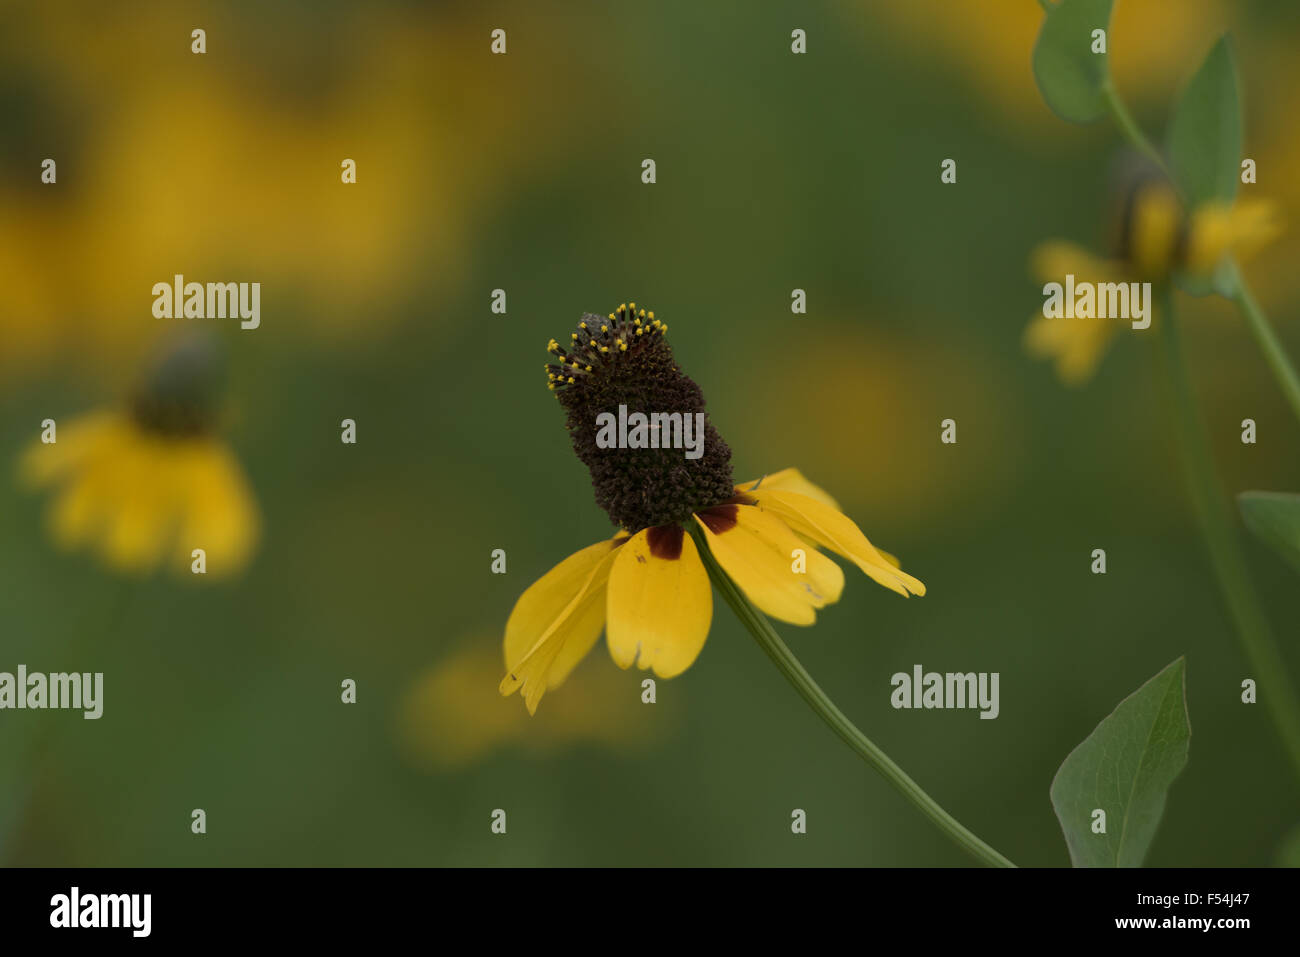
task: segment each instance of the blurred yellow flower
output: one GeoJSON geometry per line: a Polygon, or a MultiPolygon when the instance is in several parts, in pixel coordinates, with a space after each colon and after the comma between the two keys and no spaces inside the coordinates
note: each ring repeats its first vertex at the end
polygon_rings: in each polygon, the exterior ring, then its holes
{"type": "Polygon", "coordinates": [[[440,769],[459,769],[506,748],[516,747],[531,751],[552,751],[575,745],[588,744],[624,749],[630,746],[642,746],[667,733],[680,721],[681,707],[650,706],[642,702],[640,686],[629,685],[618,672],[593,670],[572,681],[570,689],[542,714],[532,719],[497,693],[494,686],[500,674],[501,660],[497,644],[476,639],[467,643],[463,649],[420,674],[404,696],[398,717],[398,737],[403,750],[412,762],[440,769]]]}
{"type": "MultiPolygon", "coordinates": [[[[1030,272],[1039,283],[1058,283],[1071,274],[1076,284],[1149,282],[1158,284],[1169,280],[1174,273],[1198,278],[1210,276],[1227,254],[1245,259],[1281,233],[1275,206],[1266,200],[1240,200],[1233,204],[1204,204],[1185,217],[1178,197],[1164,180],[1145,180],[1131,191],[1124,213],[1116,258],[1102,259],[1070,241],[1056,240],[1041,244],[1030,254],[1030,272]]],[[[1112,317],[1046,317],[1041,309],[1032,316],[1024,334],[1024,347],[1033,357],[1054,361],[1059,380],[1070,386],[1090,380],[1121,323],[1112,317]]]]}
{"type": "MultiPolygon", "coordinates": [[[[1064,384],[1077,385],[1091,378],[1119,325],[1113,318],[1047,318],[1040,310],[1032,317],[1024,335],[1024,346],[1033,357],[1054,360],[1057,375],[1064,384]]],[[[1031,272],[1039,283],[1059,282],[1064,275],[1073,274],[1078,282],[1101,283],[1127,281],[1128,265],[1119,261],[1097,259],[1081,247],[1067,241],[1054,241],[1039,245],[1031,255],[1031,272]]]]}
{"type": "Polygon", "coordinates": [[[191,573],[198,568],[195,550],[202,549],[202,577],[223,578],[240,571],[250,558],[260,533],[257,507],[242,470],[229,448],[213,434],[211,417],[193,386],[193,349],[179,349],[164,360],[149,387],[134,398],[126,409],[91,412],[61,426],[55,421],[23,454],[19,468],[21,482],[33,488],[53,487],[55,491],[49,514],[51,536],[62,549],[90,549],[115,571],[133,575],[147,574],[162,564],[178,572],[191,573]]]}
{"type": "MultiPolygon", "coordinates": [[[[164,3],[147,10],[84,2],[34,6],[19,28],[0,32],[0,53],[18,86],[38,93],[39,128],[16,119],[9,152],[31,158],[27,170],[0,183],[0,279],[9,307],[0,313],[0,388],[36,363],[82,359],[93,374],[135,361],[156,324],[149,310],[151,286],[177,273],[218,275],[262,283],[279,308],[263,334],[349,341],[386,330],[415,295],[424,300],[452,294],[484,223],[521,180],[564,158],[566,139],[558,131],[573,113],[537,110],[509,68],[514,59],[493,58],[475,19],[451,8],[340,7],[325,12],[253,6],[210,11],[208,54],[190,53],[191,15],[164,3]],[[40,158],[57,159],[57,183],[41,184],[40,158]],[[341,180],[345,158],[356,162],[355,183],[341,180]],[[273,38],[294,36],[290,50],[273,38]]],[[[560,103],[581,79],[577,66],[547,71],[548,84],[530,95],[560,103]]],[[[519,30],[555,31],[553,20],[521,10],[511,22],[519,30]]]]}

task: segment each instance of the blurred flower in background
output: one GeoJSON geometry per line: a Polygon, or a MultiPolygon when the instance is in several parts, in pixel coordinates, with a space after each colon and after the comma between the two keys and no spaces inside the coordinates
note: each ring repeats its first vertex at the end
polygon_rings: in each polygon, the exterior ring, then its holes
{"type": "Polygon", "coordinates": [[[612,669],[586,669],[544,713],[532,718],[497,693],[501,661],[498,641],[475,638],[418,676],[405,693],[398,718],[398,738],[403,752],[410,762],[434,769],[455,769],[471,765],[509,747],[542,754],[589,744],[613,749],[642,748],[668,735],[681,719],[681,707],[655,708],[652,721],[641,699],[641,684],[612,669]]]}
{"type": "MultiPolygon", "coordinates": [[[[879,20],[863,21],[874,29],[887,31],[916,56],[939,62],[945,69],[955,69],[996,106],[1003,121],[1036,129],[1056,121],[1039,97],[1030,73],[1030,56],[1044,17],[1041,6],[1030,0],[1001,0],[991,3],[968,0],[911,0],[907,2],[872,4],[869,11],[879,20]]],[[[1113,5],[1109,54],[1116,82],[1133,101],[1164,101],[1184,80],[1186,64],[1198,62],[1206,47],[1206,38],[1220,34],[1228,24],[1232,6],[1223,0],[1179,0],[1177,17],[1171,17],[1168,0],[1124,0],[1113,5]]]]}
{"type": "MultiPolygon", "coordinates": [[[[559,157],[562,136],[533,136],[536,124],[555,122],[549,111],[529,107],[529,87],[517,88],[509,57],[490,57],[488,35],[454,8],[287,8],[270,12],[257,5],[208,10],[200,21],[169,4],[154,4],[152,12],[77,2],[37,11],[16,8],[0,42],[0,78],[24,92],[23,108],[10,114],[0,155],[0,205],[8,213],[0,227],[0,286],[6,290],[7,308],[0,313],[0,361],[11,378],[52,361],[90,364],[99,375],[105,358],[137,362],[153,335],[148,289],[175,274],[264,282],[274,315],[267,328],[291,323],[329,341],[382,331],[401,303],[448,293],[459,277],[483,219],[518,186],[547,169],[548,156],[559,157]],[[207,28],[207,53],[192,54],[190,33],[197,24],[207,28]],[[57,161],[57,183],[41,184],[41,162],[57,161]],[[356,161],[356,183],[342,183],[343,160],[356,161]]],[[[562,66],[548,72],[547,96],[558,97],[579,68],[562,66]]],[[[523,31],[532,18],[522,13],[514,19],[523,31]]]]}
{"type": "Polygon", "coordinates": [[[782,459],[798,461],[826,487],[835,489],[847,508],[875,527],[951,530],[987,510],[997,511],[1011,488],[1024,454],[1021,413],[999,381],[999,371],[991,356],[971,361],[983,346],[963,328],[937,337],[924,331],[934,327],[934,317],[904,308],[890,308],[892,326],[873,316],[862,316],[861,303],[831,304],[829,312],[846,318],[836,323],[807,324],[796,337],[781,335],[748,337],[734,360],[737,369],[753,368],[775,349],[780,351],[783,386],[774,389],[767,375],[758,375],[720,401],[727,406],[727,432],[738,450],[769,445],[778,435],[782,459]],[[938,441],[941,421],[959,412],[963,423],[976,424],[982,440],[963,446],[963,469],[952,469],[950,447],[938,441]]]}
{"type": "MultiPolygon", "coordinates": [[[[1114,259],[1101,259],[1077,244],[1059,239],[1039,245],[1031,255],[1031,273],[1038,282],[1062,284],[1072,275],[1076,289],[1082,284],[1167,282],[1174,273],[1193,278],[1208,278],[1228,254],[1247,258],[1281,232],[1274,204],[1264,200],[1244,199],[1232,204],[1204,204],[1185,216],[1173,188],[1163,179],[1148,176],[1127,189],[1114,259]]],[[[1032,316],[1024,335],[1025,348],[1034,357],[1053,360],[1060,380],[1069,386],[1090,380],[1115,333],[1129,325],[1120,317],[1098,315],[1049,317],[1040,309],[1032,316]]]]}
{"type": "Polygon", "coordinates": [[[86,414],[61,427],[53,419],[22,457],[19,476],[26,485],[56,489],[49,514],[51,534],[58,546],[68,549],[89,548],[114,570],[131,575],[147,574],[161,564],[193,578],[223,578],[240,571],[248,561],[258,538],[259,514],[242,469],[227,446],[215,435],[214,395],[217,375],[215,345],[207,338],[189,338],[166,350],[151,376],[123,410],[105,410],[86,414]],[[203,549],[204,575],[192,575],[195,549],[203,549]]]}

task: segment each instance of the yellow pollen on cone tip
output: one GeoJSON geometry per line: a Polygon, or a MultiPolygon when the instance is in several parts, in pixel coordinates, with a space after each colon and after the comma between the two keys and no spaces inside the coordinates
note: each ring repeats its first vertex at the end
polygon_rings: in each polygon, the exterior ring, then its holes
{"type": "Polygon", "coordinates": [[[648,318],[652,320],[654,319],[654,314],[651,310],[648,314],[648,318]]]}
{"type": "Polygon", "coordinates": [[[603,333],[608,332],[608,326],[606,325],[602,325],[601,328],[601,332],[603,333]]]}

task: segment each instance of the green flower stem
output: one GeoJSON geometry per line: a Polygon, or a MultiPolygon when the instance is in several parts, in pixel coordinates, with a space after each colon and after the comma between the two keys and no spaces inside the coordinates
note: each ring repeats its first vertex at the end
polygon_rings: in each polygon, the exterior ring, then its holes
{"type": "Polygon", "coordinates": [[[1013,863],[967,829],[950,815],[841,712],[805,669],[775,631],[767,618],[754,607],[719,566],[698,528],[690,530],[712,582],[760,646],[814,711],[865,761],[957,844],[983,863],[994,867],[1016,867],[1013,863]]]}
{"type": "MultiPolygon", "coordinates": [[[[1268,682],[1262,697],[1296,771],[1300,775],[1300,702],[1252,584],[1234,524],[1233,515],[1219,485],[1207,439],[1198,412],[1174,314],[1172,288],[1167,284],[1160,293],[1163,313],[1160,336],[1167,380],[1176,417],[1182,456],[1197,514],[1221,591],[1227,603],[1241,645],[1261,684],[1268,682]]],[[[1300,380],[1234,262],[1229,263],[1230,296],[1242,311],[1281,388],[1296,413],[1300,417],[1300,380]]],[[[1103,88],[1107,106],[1121,130],[1133,146],[1159,164],[1168,177],[1170,172],[1159,153],[1137,125],[1109,80],[1103,88]]]]}
{"type": "Polygon", "coordinates": [[[1266,359],[1281,389],[1296,415],[1300,418],[1300,377],[1291,363],[1268,320],[1259,307],[1235,262],[1229,261],[1228,267],[1233,301],[1245,316],[1249,328],[1266,359]]]}
{"type": "Polygon", "coordinates": [[[1246,656],[1260,687],[1260,698],[1271,717],[1296,770],[1300,775],[1300,704],[1266,616],[1253,587],[1227,501],[1218,482],[1206,434],[1197,409],[1173,307],[1173,289],[1166,285],[1160,293],[1162,315],[1158,319],[1165,371],[1174,408],[1181,452],[1194,503],[1216,576],[1246,656]]]}
{"type": "MultiPolygon", "coordinates": [[[[7,860],[16,836],[34,810],[38,780],[50,763],[56,759],[63,737],[82,725],[82,718],[73,711],[66,714],[43,716],[33,736],[18,747],[13,766],[14,786],[8,806],[0,802],[0,867],[7,860]]],[[[60,668],[66,671],[80,671],[87,655],[94,649],[102,653],[110,647],[109,641],[120,635],[122,623],[138,589],[136,582],[126,578],[117,585],[108,610],[91,607],[77,621],[77,630],[64,646],[60,668]]],[[[19,688],[16,693],[25,694],[27,689],[19,688]]]]}
{"type": "Polygon", "coordinates": [[[1109,77],[1101,87],[1106,106],[1119,127],[1131,144],[1146,157],[1155,163],[1177,190],[1177,183],[1173,178],[1161,153],[1154,146],[1139,127],[1113,85],[1109,77]]]}

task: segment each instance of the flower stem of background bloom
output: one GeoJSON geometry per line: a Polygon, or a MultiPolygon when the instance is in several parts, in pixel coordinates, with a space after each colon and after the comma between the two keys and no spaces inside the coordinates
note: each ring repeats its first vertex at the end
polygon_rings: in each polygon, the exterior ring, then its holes
{"type": "Polygon", "coordinates": [[[1235,262],[1230,262],[1229,267],[1233,301],[1245,316],[1250,330],[1266,359],[1281,389],[1296,415],[1300,418],[1300,377],[1291,363],[1267,318],[1260,309],[1235,262]]]}
{"type": "MultiPolygon", "coordinates": [[[[57,753],[61,737],[69,732],[70,727],[81,728],[86,724],[82,715],[74,711],[43,716],[34,735],[17,749],[12,767],[11,790],[5,797],[7,804],[0,802],[0,866],[6,866],[14,840],[34,809],[39,779],[57,753]]],[[[108,647],[108,639],[119,636],[128,609],[138,589],[138,582],[128,579],[116,584],[112,604],[106,613],[92,602],[86,614],[76,618],[77,630],[63,648],[63,672],[82,672],[85,656],[93,646],[102,652],[108,647]]],[[[18,689],[18,694],[26,694],[26,689],[18,689]]]]}
{"type": "Polygon", "coordinates": [[[957,844],[983,863],[997,867],[1015,867],[1013,863],[963,826],[949,814],[844,715],[808,673],[775,631],[766,617],[753,606],[721,568],[710,552],[702,533],[691,529],[701,556],[712,582],[757,642],[815,712],[861,757],[957,844]]]}
{"type": "Polygon", "coordinates": [[[1163,156],[1151,143],[1136,122],[1110,80],[1108,78],[1103,85],[1102,92],[1108,110],[1126,137],[1135,148],[1154,163],[1163,172],[1175,189],[1179,187],[1171,175],[1163,156]]]}
{"type": "Polygon", "coordinates": [[[1182,457],[1194,503],[1216,576],[1259,689],[1259,698],[1268,710],[1296,770],[1300,775],[1300,704],[1267,619],[1254,590],[1233,521],[1233,515],[1217,479],[1208,441],[1197,409],[1174,312],[1172,287],[1166,285],[1160,294],[1162,316],[1158,316],[1162,354],[1174,412],[1182,457]]]}

